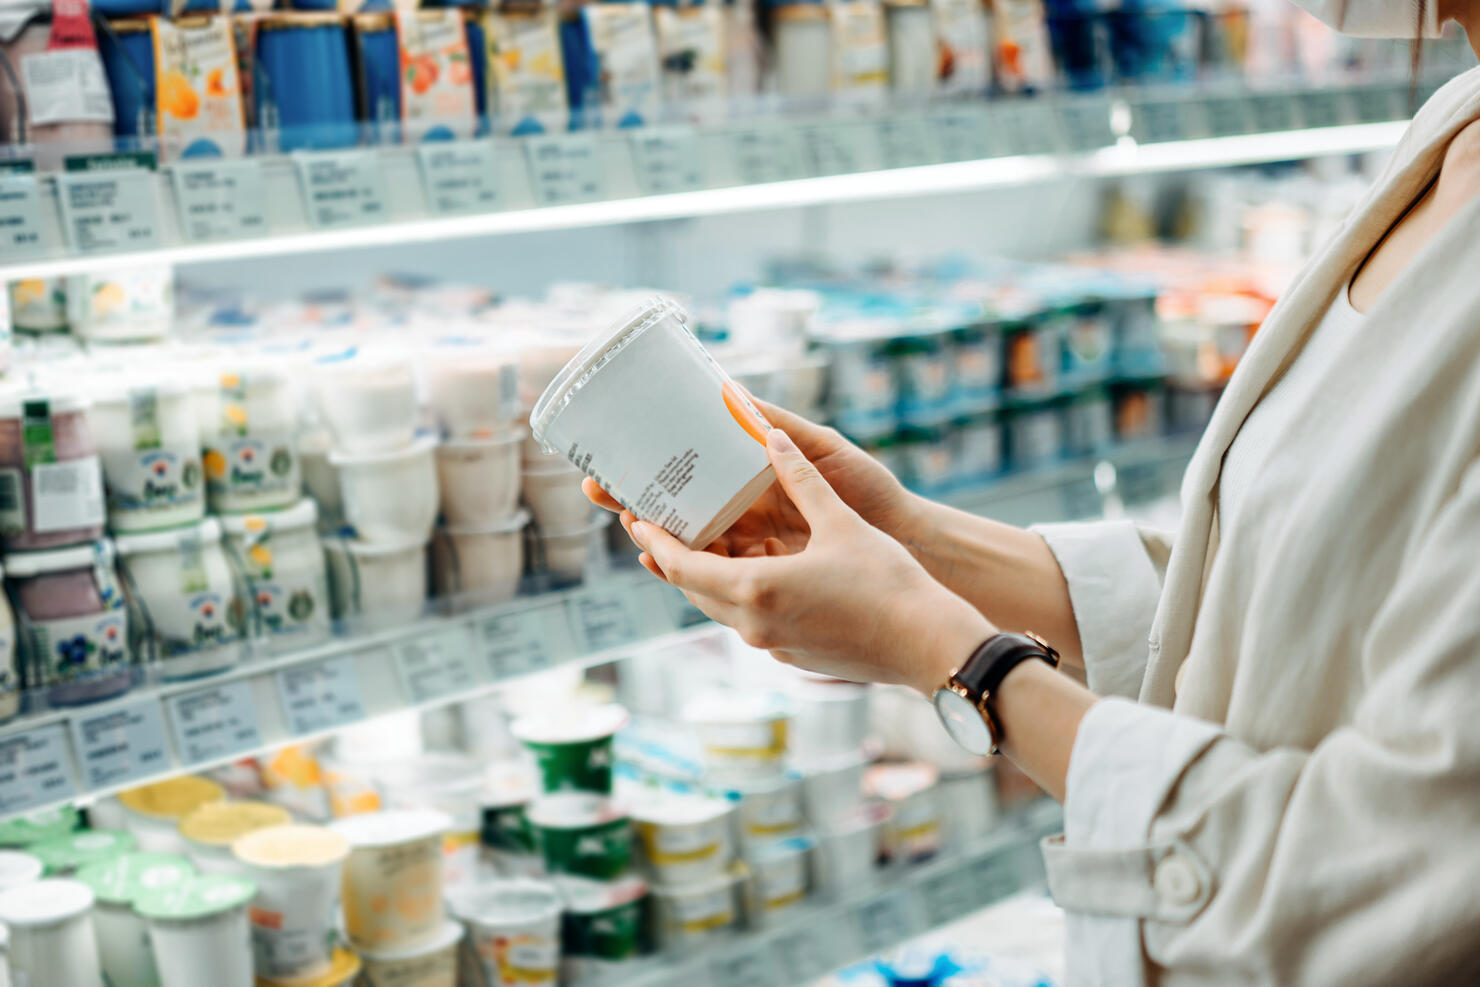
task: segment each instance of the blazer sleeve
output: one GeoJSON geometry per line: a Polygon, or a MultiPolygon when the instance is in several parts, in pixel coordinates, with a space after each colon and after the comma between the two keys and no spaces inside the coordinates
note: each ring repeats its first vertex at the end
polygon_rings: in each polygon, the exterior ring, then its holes
{"type": "Polygon", "coordinates": [[[1040,525],[1031,529],[1042,536],[1059,564],[1067,584],[1083,651],[1088,687],[1101,696],[1137,697],[1148,658],[1150,628],[1160,597],[1172,540],[1169,534],[1125,520],[1040,525]]]}
{"type": "Polygon", "coordinates": [[[1471,464],[1460,486],[1409,551],[1402,574],[1360,641],[1359,660],[1369,686],[1346,727],[1334,731],[1312,750],[1280,749],[1259,752],[1204,721],[1115,699],[1099,703],[1084,720],[1074,746],[1067,785],[1065,837],[1044,844],[1050,887],[1060,905],[1087,918],[1093,937],[1069,947],[1071,966],[1110,972],[1110,982],[1179,985],[1226,983],[1326,985],[1480,983],[1480,896],[1475,890],[1480,877],[1480,571],[1474,549],[1480,542],[1480,466],[1471,464]]]}

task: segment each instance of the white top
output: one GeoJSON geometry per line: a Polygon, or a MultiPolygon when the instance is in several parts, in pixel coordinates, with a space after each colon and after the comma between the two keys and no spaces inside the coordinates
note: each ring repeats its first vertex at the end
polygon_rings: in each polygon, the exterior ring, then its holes
{"type": "Polygon", "coordinates": [[[1321,384],[1322,370],[1333,362],[1334,354],[1351,337],[1363,318],[1349,301],[1350,284],[1340,291],[1290,367],[1250,413],[1226,453],[1219,482],[1219,523],[1226,529],[1236,522],[1238,508],[1288,423],[1294,408],[1300,407],[1321,384]]]}

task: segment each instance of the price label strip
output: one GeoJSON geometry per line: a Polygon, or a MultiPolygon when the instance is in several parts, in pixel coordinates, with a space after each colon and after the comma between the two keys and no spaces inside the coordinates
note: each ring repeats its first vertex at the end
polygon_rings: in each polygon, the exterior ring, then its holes
{"type": "Polygon", "coordinates": [[[475,627],[493,676],[500,679],[546,669],[553,665],[553,659],[545,610],[529,610],[487,617],[476,623],[475,627]]]}
{"type": "Polygon", "coordinates": [[[298,173],[309,224],[316,229],[332,229],[362,225],[386,220],[389,216],[388,195],[378,154],[370,149],[338,152],[294,152],[293,157],[298,173]]]}
{"type": "Polygon", "coordinates": [[[569,600],[570,617],[574,635],[584,654],[589,654],[632,644],[640,638],[635,612],[635,600],[633,594],[620,590],[596,590],[583,593],[569,600]]]}
{"type": "Polygon", "coordinates": [[[434,215],[454,215],[491,211],[498,208],[497,163],[494,143],[487,140],[424,143],[418,146],[417,155],[428,211],[434,215]]]}
{"type": "Polygon", "coordinates": [[[64,230],[69,246],[79,254],[155,248],[161,243],[156,190],[158,179],[153,169],[155,161],[153,154],[138,152],[106,155],[73,156],[66,159],[66,171],[57,175],[64,230]]]}
{"type": "Polygon", "coordinates": [[[682,128],[667,129],[637,129],[632,132],[629,139],[637,181],[644,194],[653,195],[698,190],[705,187],[702,149],[696,132],[682,128]]]}
{"type": "Polygon", "coordinates": [[[828,936],[826,931],[813,926],[783,933],[773,940],[774,959],[782,975],[777,982],[782,983],[808,983],[825,975],[839,965],[830,948],[834,940],[828,936]]]}
{"type": "Polygon", "coordinates": [[[36,255],[44,249],[38,180],[33,174],[6,173],[0,170],[0,259],[20,259],[36,255]]]}
{"type": "Polygon", "coordinates": [[[870,170],[875,154],[871,157],[864,141],[875,132],[859,124],[830,122],[811,125],[803,129],[803,136],[811,171],[815,177],[855,173],[870,170]]]}
{"type": "Polygon", "coordinates": [[[1191,137],[1195,130],[1190,124],[1186,110],[1189,104],[1180,99],[1155,99],[1140,101],[1132,105],[1132,134],[1139,143],[1157,143],[1183,140],[1191,137]]]}
{"type": "Polygon", "coordinates": [[[880,119],[876,124],[877,139],[881,164],[886,169],[903,168],[932,164],[941,159],[940,149],[936,146],[935,133],[926,117],[911,114],[880,119]]]}
{"type": "Polygon", "coordinates": [[[1040,155],[1055,154],[1059,149],[1059,139],[1056,127],[1058,116],[1049,102],[1020,99],[1000,108],[998,112],[998,124],[1011,137],[1016,137],[1011,145],[1018,154],[1040,155]]]}
{"type": "Polygon", "coordinates": [[[742,184],[763,184],[800,178],[803,174],[800,134],[793,128],[774,125],[739,128],[730,136],[737,177],[742,184]]]}
{"type": "Polygon", "coordinates": [[[238,680],[171,696],[166,700],[175,746],[182,762],[189,765],[226,758],[261,746],[262,741],[251,690],[248,681],[238,680]]]}
{"type": "Polygon", "coordinates": [[[1260,132],[1279,132],[1295,129],[1294,105],[1290,95],[1286,93],[1258,93],[1248,96],[1247,100],[1256,130],[1260,132]]]}
{"type": "Polygon", "coordinates": [[[251,160],[187,162],[172,165],[170,170],[182,231],[188,240],[199,242],[260,236],[267,232],[264,183],[259,163],[251,160]]]}
{"type": "Polygon", "coordinates": [[[1321,128],[1338,126],[1346,122],[1347,105],[1344,93],[1330,90],[1310,90],[1300,94],[1299,101],[1301,118],[1304,126],[1310,128],[1321,128]]]}
{"type": "Polygon", "coordinates": [[[954,162],[984,159],[990,156],[992,145],[988,138],[989,117],[980,109],[960,108],[940,111],[934,118],[937,141],[943,161],[954,162]]]}
{"type": "Polygon", "coordinates": [[[1208,132],[1213,136],[1228,136],[1248,134],[1254,125],[1249,101],[1241,95],[1215,95],[1208,95],[1202,103],[1207,122],[1208,132]]]}
{"type": "Polygon", "coordinates": [[[604,187],[598,142],[588,133],[524,138],[534,200],[540,205],[557,205],[593,201],[604,197],[604,187]]]}
{"type": "Polygon", "coordinates": [[[1366,86],[1353,90],[1352,97],[1357,117],[1361,122],[1385,122],[1402,119],[1408,116],[1407,109],[1407,87],[1382,86],[1366,86]]]}
{"type": "Polygon", "coordinates": [[[1066,146],[1071,150],[1083,152],[1095,150],[1114,144],[1116,137],[1111,125],[1109,103],[1104,100],[1086,100],[1072,99],[1061,103],[1060,112],[1066,146]]]}
{"type": "Polygon", "coordinates": [[[915,915],[910,905],[910,897],[906,891],[900,889],[884,893],[878,898],[859,906],[856,912],[856,917],[863,947],[868,953],[877,953],[896,945],[916,933],[915,915]]]}
{"type": "Polygon", "coordinates": [[[439,632],[399,642],[394,646],[394,658],[404,691],[412,703],[433,701],[468,691],[486,681],[486,677],[480,673],[472,652],[467,632],[461,627],[451,627],[439,632]]]}
{"type": "Polygon", "coordinates": [[[1013,850],[1000,850],[977,860],[964,872],[969,875],[969,892],[975,899],[976,906],[981,907],[996,902],[1017,892],[1023,884],[1013,850]]]}
{"type": "Polygon", "coordinates": [[[742,948],[716,957],[710,964],[710,974],[713,987],[769,987],[786,981],[776,976],[771,964],[769,952],[750,948],[742,948]]]}
{"type": "Polygon", "coordinates": [[[166,770],[170,763],[162,710],[155,699],[144,699],[119,706],[75,715],[69,721],[74,747],[81,766],[84,788],[95,789],[126,783],[166,770]]]}
{"type": "Polygon", "coordinates": [[[974,895],[969,885],[971,873],[954,867],[921,881],[919,890],[927,928],[935,928],[955,921],[975,909],[974,895]]]}
{"type": "Polygon", "coordinates": [[[291,733],[297,736],[335,728],[364,719],[366,715],[353,656],[338,655],[320,661],[284,668],[275,673],[276,686],[286,722],[291,733]]]}
{"type": "Polygon", "coordinates": [[[56,723],[23,731],[0,739],[0,816],[26,811],[53,802],[63,801],[76,795],[76,786],[68,760],[66,734],[62,724],[56,723]]]}

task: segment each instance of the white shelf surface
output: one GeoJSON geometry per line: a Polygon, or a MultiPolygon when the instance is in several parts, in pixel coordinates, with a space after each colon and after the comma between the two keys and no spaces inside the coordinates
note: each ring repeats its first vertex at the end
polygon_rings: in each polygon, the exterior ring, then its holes
{"type": "Polygon", "coordinates": [[[1406,126],[1407,84],[1388,81],[1337,88],[1296,90],[1186,89],[1062,96],[893,109],[876,117],[767,120],[705,129],[671,126],[529,138],[496,138],[435,145],[372,148],[159,167],[158,171],[112,171],[0,178],[0,274],[9,279],[77,274],[105,263],[192,263],[422,242],[978,190],[1074,176],[1096,177],[1205,168],[1363,152],[1392,147],[1406,126]],[[182,214],[185,171],[207,191],[190,201],[205,212],[182,214]],[[215,222],[211,234],[191,235],[182,220],[215,222]],[[62,200],[94,206],[64,210],[62,200]]]}

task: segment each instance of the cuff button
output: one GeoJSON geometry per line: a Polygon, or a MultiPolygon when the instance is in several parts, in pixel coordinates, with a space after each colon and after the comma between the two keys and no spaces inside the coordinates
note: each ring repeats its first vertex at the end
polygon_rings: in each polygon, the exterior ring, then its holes
{"type": "Polygon", "coordinates": [[[1154,889],[1158,896],[1169,904],[1186,905],[1194,903],[1198,898],[1202,889],[1201,880],[1192,865],[1181,855],[1171,854],[1162,859],[1155,867],[1153,882],[1154,889]]]}

